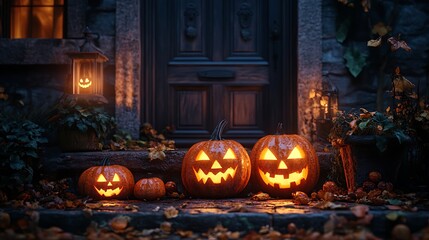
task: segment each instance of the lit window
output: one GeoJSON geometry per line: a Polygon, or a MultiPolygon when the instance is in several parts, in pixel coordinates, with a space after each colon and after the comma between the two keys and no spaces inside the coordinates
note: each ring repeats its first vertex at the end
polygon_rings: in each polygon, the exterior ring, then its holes
{"type": "Polygon", "coordinates": [[[12,0],[10,7],[10,38],[63,38],[64,7],[64,0],[12,0]]]}

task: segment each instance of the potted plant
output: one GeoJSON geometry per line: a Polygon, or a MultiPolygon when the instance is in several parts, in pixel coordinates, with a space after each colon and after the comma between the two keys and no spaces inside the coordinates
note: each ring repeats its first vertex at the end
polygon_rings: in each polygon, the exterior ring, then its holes
{"type": "Polygon", "coordinates": [[[110,131],[114,129],[115,125],[114,118],[107,113],[102,106],[103,103],[100,99],[89,96],[69,95],[64,95],[54,107],[50,116],[49,121],[57,127],[59,145],[62,151],[94,151],[102,149],[104,140],[110,131]]]}
{"type": "Polygon", "coordinates": [[[399,68],[396,68],[392,78],[392,107],[389,106],[384,113],[378,112],[370,112],[365,109],[361,108],[359,113],[353,112],[349,113],[339,112],[334,120],[333,126],[329,134],[329,139],[332,145],[338,148],[340,153],[349,190],[353,190],[357,182],[361,184],[369,172],[375,170],[382,172],[386,179],[397,183],[398,186],[408,186],[415,170],[411,163],[411,158],[418,159],[416,152],[416,147],[419,140],[417,133],[419,122],[424,123],[425,112],[417,110],[417,95],[413,90],[414,85],[401,75],[399,68]]]}

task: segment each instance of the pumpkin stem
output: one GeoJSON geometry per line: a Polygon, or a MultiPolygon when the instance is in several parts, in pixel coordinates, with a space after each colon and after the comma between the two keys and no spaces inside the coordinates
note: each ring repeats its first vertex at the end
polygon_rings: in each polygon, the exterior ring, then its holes
{"type": "Polygon", "coordinates": [[[283,123],[279,122],[277,126],[276,132],[276,136],[277,135],[283,134],[283,123]]]}
{"type": "Polygon", "coordinates": [[[110,159],[108,157],[104,157],[102,162],[102,166],[106,166],[110,165],[110,159]]]}
{"type": "Polygon", "coordinates": [[[213,131],[212,135],[211,136],[211,140],[222,140],[221,135],[224,129],[227,124],[227,122],[224,118],[224,120],[220,121],[218,125],[217,125],[213,131]]]}

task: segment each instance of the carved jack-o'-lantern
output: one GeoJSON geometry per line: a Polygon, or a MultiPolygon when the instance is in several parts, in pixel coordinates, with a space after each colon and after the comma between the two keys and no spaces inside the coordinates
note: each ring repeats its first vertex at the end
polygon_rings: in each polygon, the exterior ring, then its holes
{"type": "Polygon", "coordinates": [[[300,191],[309,192],[317,182],[319,174],[319,165],[316,153],[313,147],[309,141],[303,137],[298,135],[293,135],[279,134],[277,135],[269,135],[262,138],[255,144],[250,155],[252,160],[252,178],[256,183],[260,190],[268,193],[273,196],[284,197],[290,197],[293,192],[300,191]]]}
{"type": "Polygon", "coordinates": [[[238,194],[244,189],[250,179],[251,169],[251,164],[250,159],[246,151],[240,143],[232,140],[225,140],[221,139],[221,134],[226,124],[226,121],[221,121],[214,131],[211,140],[199,142],[192,146],[185,155],[182,164],[182,179],[183,185],[190,195],[200,197],[215,198],[230,197],[238,194]]]}
{"type": "Polygon", "coordinates": [[[94,166],[89,168],[82,173],[79,179],[78,186],[80,193],[85,194],[96,199],[121,199],[126,198],[133,192],[134,186],[134,178],[132,173],[126,167],[119,165],[107,165],[107,159],[105,159],[102,166],[94,166]]]}
{"type": "Polygon", "coordinates": [[[92,85],[92,81],[88,78],[83,79],[82,77],[79,81],[78,86],[79,84],[79,87],[83,88],[87,88],[91,86],[92,85]]]}

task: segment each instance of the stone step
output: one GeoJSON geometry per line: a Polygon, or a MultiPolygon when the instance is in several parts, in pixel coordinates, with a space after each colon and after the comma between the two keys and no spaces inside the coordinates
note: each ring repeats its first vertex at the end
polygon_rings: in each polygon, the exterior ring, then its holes
{"type": "MultiPolygon", "coordinates": [[[[49,209],[35,209],[39,214],[39,227],[48,228],[54,226],[59,227],[65,231],[82,236],[92,221],[101,226],[107,226],[111,219],[120,215],[129,216],[130,220],[129,225],[138,230],[159,228],[162,223],[167,222],[171,223],[172,233],[179,230],[189,230],[199,234],[205,232],[219,224],[231,231],[239,231],[243,233],[251,231],[257,231],[264,226],[269,226],[283,233],[288,233],[287,226],[293,222],[297,228],[315,231],[323,233],[327,222],[335,216],[345,217],[350,225],[343,224],[341,231],[356,230],[366,228],[377,236],[383,239],[390,238],[391,230],[398,221],[389,220],[388,215],[392,213],[402,217],[413,233],[417,232],[428,226],[429,209],[416,212],[392,211],[383,206],[371,206],[369,212],[373,217],[369,224],[357,224],[357,218],[349,209],[356,204],[339,203],[345,207],[338,210],[322,210],[306,206],[295,205],[291,200],[278,200],[256,201],[245,198],[238,198],[234,199],[211,200],[197,199],[167,199],[149,202],[137,201],[102,201],[95,203],[91,203],[92,209],[53,210],[49,209]],[[169,219],[165,214],[167,208],[179,210],[177,216],[169,219]],[[133,206],[134,212],[127,210],[127,206],[133,206]]],[[[10,214],[13,222],[28,215],[28,209],[6,209],[1,210],[10,214]]]]}
{"type": "MultiPolygon", "coordinates": [[[[148,151],[108,151],[86,152],[69,152],[65,153],[57,152],[49,156],[43,161],[41,170],[44,175],[51,179],[58,179],[70,177],[76,180],[83,171],[91,166],[100,165],[105,156],[109,158],[111,164],[117,164],[125,166],[133,173],[136,181],[141,178],[146,177],[159,177],[165,181],[175,181],[181,187],[181,166],[182,160],[187,150],[185,149],[178,149],[180,150],[165,151],[166,155],[164,160],[155,159],[151,161],[149,157],[148,151]]],[[[327,178],[328,175],[332,174],[332,168],[334,157],[332,153],[317,152],[320,165],[320,173],[319,182],[316,187],[320,187],[327,178]]]]}

